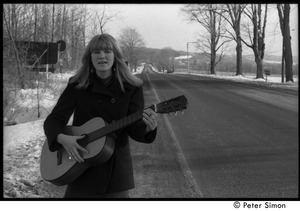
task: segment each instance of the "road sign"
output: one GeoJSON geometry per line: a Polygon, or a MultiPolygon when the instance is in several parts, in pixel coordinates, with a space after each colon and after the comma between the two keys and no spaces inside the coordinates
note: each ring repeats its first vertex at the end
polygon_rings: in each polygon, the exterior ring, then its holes
{"type": "Polygon", "coordinates": [[[66,49],[66,45],[65,41],[61,40],[57,41],[58,46],[58,50],[60,51],[64,51],[66,49]]]}
{"type": "Polygon", "coordinates": [[[56,43],[44,42],[37,42],[19,41],[15,41],[18,51],[22,53],[22,52],[26,53],[26,57],[28,65],[41,64],[39,65],[48,64],[56,64],[58,60],[58,51],[64,51],[66,47],[66,43],[62,40],[61,40],[56,43]],[[59,50],[58,48],[60,45],[59,50]]]}

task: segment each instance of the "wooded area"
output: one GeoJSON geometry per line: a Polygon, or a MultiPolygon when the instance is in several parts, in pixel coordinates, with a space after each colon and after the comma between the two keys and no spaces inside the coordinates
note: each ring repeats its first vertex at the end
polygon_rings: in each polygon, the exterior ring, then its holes
{"type": "MultiPolygon", "coordinates": [[[[242,42],[248,47],[252,49],[255,59],[256,67],[256,78],[264,78],[264,65],[266,28],[267,24],[268,10],[272,9],[276,10],[276,4],[267,5],[269,4],[189,4],[182,7],[181,11],[183,15],[188,22],[197,22],[205,29],[206,33],[199,35],[199,38],[196,43],[197,47],[203,51],[210,59],[210,70],[211,74],[215,74],[216,65],[224,58],[224,49],[227,43],[233,40],[236,42],[236,75],[243,75],[242,64],[242,42]],[[231,25],[231,30],[227,28],[227,24],[231,25]]],[[[285,68],[286,68],[285,74],[286,82],[290,81],[293,82],[293,70],[291,45],[290,29],[289,24],[290,8],[289,4],[277,4],[277,6],[283,39],[283,63],[286,62],[285,68]]],[[[282,72],[284,72],[284,68],[282,68],[282,72]]]]}
{"type": "MultiPolygon", "coordinates": [[[[298,65],[293,64],[293,57],[291,49],[290,23],[290,4],[279,4],[275,5],[259,4],[192,4],[190,5],[182,5],[181,14],[183,19],[201,24],[207,33],[201,33],[195,43],[198,53],[189,53],[193,57],[187,60],[187,51],[177,51],[169,47],[161,49],[147,48],[145,41],[137,28],[124,26],[120,31],[120,36],[116,38],[121,46],[125,57],[129,64],[130,69],[134,72],[141,63],[150,63],[160,71],[172,72],[176,70],[189,69],[208,74],[214,74],[218,71],[235,71],[237,76],[247,72],[256,73],[256,78],[264,78],[263,72],[264,68],[272,69],[272,73],[283,73],[282,81],[293,81],[293,67],[298,74],[298,65]],[[269,9],[277,9],[283,40],[283,53],[281,71],[280,64],[273,64],[264,62],[265,55],[264,51],[265,45],[265,28],[269,9]],[[253,50],[254,59],[250,60],[243,55],[242,43],[253,50]],[[227,43],[236,43],[236,52],[234,56],[225,55],[227,43]]],[[[66,48],[58,53],[58,63],[49,66],[50,70],[57,72],[77,70],[81,64],[81,57],[88,41],[96,34],[106,33],[112,22],[121,19],[118,12],[109,10],[107,6],[100,4],[97,8],[82,4],[4,4],[3,9],[3,97],[3,103],[4,115],[19,89],[40,88],[42,82],[47,85],[47,79],[45,74],[38,74],[37,70],[45,71],[46,65],[33,65],[28,62],[28,48],[21,49],[15,44],[20,41],[30,42],[55,43],[62,41],[66,43],[66,48]]],[[[38,64],[39,58],[33,58],[36,62],[38,64]]]]}
{"type": "MultiPolygon", "coordinates": [[[[119,17],[117,12],[109,12],[105,4],[97,10],[86,5],[66,4],[5,4],[3,12],[4,27],[3,36],[3,56],[4,80],[9,81],[24,88],[31,74],[26,72],[26,51],[21,52],[16,49],[14,41],[45,42],[49,42],[54,43],[60,40],[66,41],[67,49],[59,54],[60,61],[53,68],[58,68],[60,64],[65,69],[71,70],[78,69],[81,64],[81,56],[88,40],[93,36],[100,33],[105,33],[111,22],[118,19],[119,17]]],[[[288,4],[281,5],[253,4],[192,4],[188,5],[183,5],[181,10],[187,21],[194,21],[200,23],[209,33],[200,35],[196,43],[198,49],[204,53],[210,60],[210,73],[214,75],[216,66],[224,57],[227,43],[233,40],[236,42],[236,75],[243,75],[242,64],[242,42],[248,47],[253,49],[257,66],[257,78],[263,78],[263,64],[265,43],[265,30],[267,22],[267,13],[268,9],[278,9],[281,30],[283,35],[285,71],[286,81],[293,81],[293,64],[290,40],[289,27],[289,14],[290,8],[288,4]],[[227,27],[226,23],[231,26],[231,30],[227,27]]],[[[137,29],[130,27],[125,27],[118,38],[131,69],[134,71],[139,63],[151,61],[157,68],[166,70],[174,68],[174,57],[182,54],[172,49],[161,49],[161,52],[152,53],[147,59],[143,57],[150,52],[141,52],[141,48],[145,46],[145,42],[137,29]]]]}

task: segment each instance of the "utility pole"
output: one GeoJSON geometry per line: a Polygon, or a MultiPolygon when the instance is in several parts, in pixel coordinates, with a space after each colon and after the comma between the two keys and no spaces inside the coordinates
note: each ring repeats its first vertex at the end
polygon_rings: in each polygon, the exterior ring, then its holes
{"type": "Polygon", "coordinates": [[[284,83],[284,79],[285,69],[285,55],[284,44],[284,40],[283,38],[282,47],[282,71],[281,78],[281,82],[284,83]]]}
{"type": "Polygon", "coordinates": [[[197,43],[195,42],[187,42],[187,69],[188,67],[187,73],[189,73],[189,43],[197,43]]]}

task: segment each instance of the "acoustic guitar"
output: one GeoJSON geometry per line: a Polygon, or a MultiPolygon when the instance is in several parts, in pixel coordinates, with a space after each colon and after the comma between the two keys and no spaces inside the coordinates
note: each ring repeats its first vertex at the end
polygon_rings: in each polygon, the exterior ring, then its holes
{"type": "MultiPolygon", "coordinates": [[[[64,147],[60,147],[58,151],[52,152],[50,151],[48,145],[48,141],[46,140],[43,146],[40,159],[40,171],[43,179],[57,186],[67,185],[75,180],[88,168],[95,165],[100,165],[108,161],[114,152],[115,141],[110,134],[127,126],[143,118],[143,110],[142,110],[121,119],[108,124],[100,117],[96,117],[90,120],[81,126],[78,127],[74,126],[66,126],[63,132],[64,134],[78,136],[84,135],[84,138],[77,140],[78,144],[87,149],[89,153],[82,153],[81,155],[84,160],[84,163],[79,163],[75,160],[70,158],[64,147]]],[[[157,113],[168,113],[181,111],[187,108],[187,98],[183,95],[153,105],[148,108],[150,108],[157,113]]]]}

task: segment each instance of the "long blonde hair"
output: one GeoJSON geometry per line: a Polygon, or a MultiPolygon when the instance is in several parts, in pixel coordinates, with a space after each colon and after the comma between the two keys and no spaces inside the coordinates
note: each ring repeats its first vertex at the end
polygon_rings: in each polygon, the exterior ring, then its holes
{"type": "Polygon", "coordinates": [[[97,35],[92,38],[88,44],[84,52],[82,59],[82,66],[78,70],[76,74],[70,79],[70,83],[78,82],[77,88],[81,88],[86,89],[89,84],[89,75],[95,71],[94,67],[91,61],[91,54],[93,51],[104,50],[109,50],[113,51],[114,55],[114,63],[112,69],[116,76],[124,93],[125,90],[124,87],[124,82],[127,82],[135,86],[141,86],[143,83],[141,79],[133,75],[125,63],[124,58],[122,51],[117,42],[115,38],[108,34],[100,34],[102,35],[97,35]]]}

